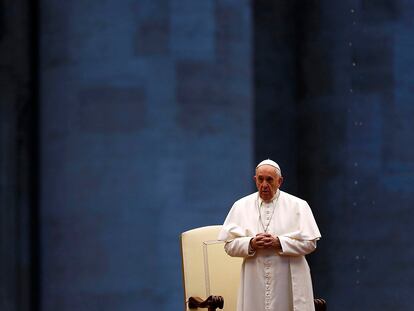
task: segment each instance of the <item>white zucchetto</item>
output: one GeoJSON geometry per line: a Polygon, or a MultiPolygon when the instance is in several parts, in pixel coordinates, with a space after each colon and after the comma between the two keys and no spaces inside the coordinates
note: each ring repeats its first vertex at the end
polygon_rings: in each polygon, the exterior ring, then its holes
{"type": "Polygon", "coordinates": [[[259,163],[256,167],[256,169],[263,165],[270,165],[276,168],[280,173],[281,175],[281,170],[278,164],[272,160],[268,159],[266,159],[259,163]]]}

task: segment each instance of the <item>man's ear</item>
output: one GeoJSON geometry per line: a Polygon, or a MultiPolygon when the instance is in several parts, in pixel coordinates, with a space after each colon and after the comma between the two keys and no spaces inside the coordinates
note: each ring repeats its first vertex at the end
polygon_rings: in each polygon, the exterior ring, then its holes
{"type": "Polygon", "coordinates": [[[279,187],[282,185],[283,181],[283,177],[280,177],[279,180],[279,187]]]}
{"type": "Polygon", "coordinates": [[[253,179],[256,184],[256,178],[257,180],[256,176],[257,175],[253,176],[253,179]]]}

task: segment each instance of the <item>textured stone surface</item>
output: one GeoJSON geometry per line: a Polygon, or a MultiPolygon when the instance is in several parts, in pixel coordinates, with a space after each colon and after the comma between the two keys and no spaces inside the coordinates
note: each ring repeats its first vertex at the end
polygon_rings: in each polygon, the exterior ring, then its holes
{"type": "MultiPolygon", "coordinates": [[[[410,186],[413,181],[413,125],[412,86],[413,50],[411,41],[413,8],[411,3],[399,1],[381,1],[374,4],[369,1],[354,1],[346,3],[334,3],[327,1],[311,1],[304,5],[298,3],[293,14],[296,42],[292,48],[296,59],[282,68],[275,60],[269,69],[256,67],[256,92],[266,92],[256,96],[256,109],[261,114],[260,121],[285,118],[294,123],[275,122],[273,128],[281,129],[274,140],[280,147],[273,147],[274,154],[295,161],[297,175],[291,176],[291,168],[287,167],[287,178],[294,178],[293,183],[285,185],[285,189],[298,194],[309,202],[319,223],[323,238],[320,242],[318,251],[310,257],[316,296],[327,298],[329,307],[335,310],[378,310],[386,308],[397,310],[410,309],[410,292],[413,286],[412,271],[408,263],[414,259],[408,240],[412,231],[409,224],[414,215],[410,207],[414,199],[410,186]],[[295,97],[286,96],[286,90],[276,84],[274,91],[266,83],[271,72],[278,76],[289,77],[290,67],[296,74],[294,79],[286,78],[287,89],[294,88],[295,97]],[[263,107],[257,100],[263,98],[263,94],[271,95],[275,104],[263,107]]],[[[266,42],[257,28],[255,34],[261,49],[255,54],[260,65],[266,42]]],[[[272,149],[259,137],[256,144],[256,155],[272,149]]],[[[269,29],[275,29],[278,22],[268,18],[269,29]]],[[[269,50],[278,55],[273,41],[268,43],[269,50]]],[[[263,3],[256,10],[256,15],[268,5],[263,3]]],[[[281,10],[274,9],[274,16],[279,16],[281,10]]],[[[263,18],[258,25],[263,29],[263,18]]],[[[282,48],[281,57],[287,57],[282,48]]],[[[273,10],[267,10],[261,14],[268,14],[273,10]]],[[[290,43],[286,37],[281,42],[290,43]]]]}
{"type": "Polygon", "coordinates": [[[178,234],[194,227],[222,222],[232,201],[253,190],[251,176],[255,162],[269,156],[279,162],[286,177],[283,189],[306,199],[312,207],[323,236],[317,252],[309,257],[316,295],[327,299],[331,310],[409,310],[413,281],[412,263],[414,254],[410,246],[413,193],[413,89],[414,47],[412,43],[414,7],[409,1],[296,1],[174,0],[80,1],[60,2],[44,0],[41,4],[39,121],[40,125],[40,227],[41,240],[38,249],[30,249],[35,221],[29,219],[29,209],[36,208],[32,170],[36,168],[30,143],[36,113],[30,105],[36,83],[31,82],[28,32],[24,0],[0,5],[1,179],[0,310],[27,310],[35,308],[26,297],[42,294],[42,310],[152,310],[155,303],[160,310],[183,309],[178,234]],[[35,251],[41,260],[41,270],[32,269],[30,251],[35,251]],[[41,279],[31,283],[30,277],[41,271],[41,279]]]}
{"type": "Polygon", "coordinates": [[[183,309],[179,233],[198,226],[222,223],[233,200],[251,191],[252,144],[251,27],[249,2],[245,1],[131,1],[120,3],[116,1],[94,2],[73,1],[59,4],[49,1],[43,2],[41,61],[42,100],[41,104],[42,134],[42,289],[44,310],[151,310],[155,304],[159,310],[183,309]],[[229,173],[236,182],[226,182],[229,173]]]}
{"type": "Polygon", "coordinates": [[[146,98],[144,90],[138,87],[132,88],[120,88],[100,86],[100,87],[86,89],[79,92],[79,108],[78,112],[79,122],[79,126],[81,130],[86,132],[111,133],[122,133],[135,132],[148,126],[146,116],[146,98]]]}

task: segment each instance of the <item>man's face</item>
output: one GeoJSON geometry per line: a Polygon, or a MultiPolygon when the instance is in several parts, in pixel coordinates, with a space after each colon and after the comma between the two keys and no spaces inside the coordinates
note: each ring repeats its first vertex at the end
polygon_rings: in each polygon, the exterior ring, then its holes
{"type": "Polygon", "coordinates": [[[276,169],[270,165],[263,165],[256,169],[256,174],[254,178],[260,197],[266,202],[270,202],[277,190],[282,184],[283,178],[276,173],[276,169]]]}

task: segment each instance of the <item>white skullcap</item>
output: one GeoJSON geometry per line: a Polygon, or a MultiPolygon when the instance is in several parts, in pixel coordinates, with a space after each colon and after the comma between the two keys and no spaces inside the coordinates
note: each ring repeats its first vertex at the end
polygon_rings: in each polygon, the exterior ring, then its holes
{"type": "Polygon", "coordinates": [[[256,169],[263,165],[270,165],[276,168],[279,172],[281,175],[281,170],[278,164],[272,160],[268,159],[266,159],[259,163],[256,167],[256,169]]]}

